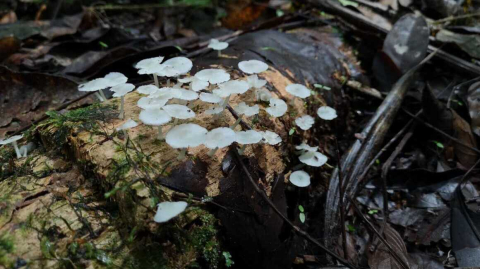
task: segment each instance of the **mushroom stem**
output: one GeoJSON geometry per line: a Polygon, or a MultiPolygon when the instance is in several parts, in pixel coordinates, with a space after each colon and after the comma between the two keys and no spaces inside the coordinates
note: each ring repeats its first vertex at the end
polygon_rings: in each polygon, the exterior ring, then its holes
{"type": "Polygon", "coordinates": [[[170,87],[170,79],[168,77],[167,81],[167,85],[165,86],[170,87]]]}
{"type": "Polygon", "coordinates": [[[223,109],[225,109],[228,104],[229,100],[231,95],[227,96],[224,100],[224,101],[222,105],[223,109]]]}
{"type": "Polygon", "coordinates": [[[95,92],[95,94],[94,94],[99,100],[101,102],[105,101],[101,95],[100,96],[99,92],[95,92]]]}
{"type": "Polygon", "coordinates": [[[18,145],[16,141],[15,141],[13,142],[12,143],[12,144],[14,148],[17,158],[18,159],[20,159],[22,156],[18,147],[18,145]]]}
{"type": "Polygon", "coordinates": [[[173,123],[174,126],[178,124],[178,118],[175,118],[174,122],[173,123]]]}
{"type": "Polygon", "coordinates": [[[233,130],[234,130],[236,126],[240,123],[242,119],[241,115],[239,116],[238,117],[236,121],[230,128],[233,130]]]}
{"type": "Polygon", "coordinates": [[[163,140],[164,138],[162,130],[162,126],[160,124],[158,127],[158,132],[157,139],[159,140],[163,140]]]}
{"type": "Polygon", "coordinates": [[[154,78],[155,85],[158,89],[159,87],[159,83],[157,75],[155,73],[153,74],[154,78]]]}
{"type": "Polygon", "coordinates": [[[218,146],[217,148],[213,149],[210,150],[208,154],[208,156],[212,157],[216,152],[218,150],[218,146]]]}
{"type": "Polygon", "coordinates": [[[180,153],[177,158],[178,160],[182,160],[185,159],[186,155],[186,150],[188,149],[184,148],[180,151],[180,153]]]}
{"type": "Polygon", "coordinates": [[[99,90],[99,94],[101,95],[105,102],[107,99],[107,98],[104,93],[103,90],[99,90]]]}
{"type": "Polygon", "coordinates": [[[221,50],[216,51],[218,52],[218,56],[220,59],[221,55],[221,50]]]}
{"type": "Polygon", "coordinates": [[[119,115],[119,119],[124,119],[124,96],[121,96],[120,110],[119,115]]]}

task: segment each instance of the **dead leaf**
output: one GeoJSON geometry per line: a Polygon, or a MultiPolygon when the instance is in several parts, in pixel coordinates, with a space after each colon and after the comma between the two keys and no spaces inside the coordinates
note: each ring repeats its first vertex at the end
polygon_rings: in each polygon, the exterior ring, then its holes
{"type": "Polygon", "coordinates": [[[7,14],[3,15],[0,19],[0,24],[6,24],[15,23],[17,21],[17,17],[15,12],[13,11],[9,11],[7,14]]]}
{"type": "MultiPolygon", "coordinates": [[[[465,144],[473,148],[477,147],[476,141],[470,128],[470,124],[461,117],[454,111],[452,110],[453,117],[453,121],[454,137],[465,144]]],[[[465,146],[456,143],[454,148],[456,157],[463,166],[468,169],[474,165],[477,161],[478,155],[474,150],[465,146]]]]}
{"type": "MultiPolygon", "coordinates": [[[[371,246],[368,261],[369,266],[373,269],[403,269],[402,265],[400,264],[393,258],[388,249],[376,236],[371,246]]],[[[386,226],[384,231],[386,238],[386,240],[403,263],[409,265],[409,258],[406,247],[404,243],[403,239],[398,233],[398,232],[389,226],[386,226]]]]}
{"type": "Polygon", "coordinates": [[[1,62],[6,59],[11,55],[18,51],[20,48],[20,41],[16,38],[14,36],[10,36],[8,37],[0,38],[0,62],[1,62]]]}
{"type": "Polygon", "coordinates": [[[229,1],[226,8],[227,16],[222,19],[222,25],[230,29],[240,29],[250,24],[258,18],[263,12],[266,9],[268,1],[264,4],[262,4],[263,1],[239,0],[234,1],[229,1]]]}

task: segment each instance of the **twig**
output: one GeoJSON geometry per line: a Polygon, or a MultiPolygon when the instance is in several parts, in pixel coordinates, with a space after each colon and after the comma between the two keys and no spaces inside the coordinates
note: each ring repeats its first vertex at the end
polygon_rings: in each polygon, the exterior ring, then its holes
{"type": "Polygon", "coordinates": [[[349,197],[347,197],[350,201],[353,206],[354,209],[357,214],[367,226],[367,227],[375,233],[382,242],[388,249],[391,255],[399,264],[401,266],[405,269],[409,269],[409,268],[408,264],[405,264],[400,258],[390,245],[375,228],[372,223],[368,220],[358,207],[355,201],[349,197]]]}
{"type": "Polygon", "coordinates": [[[233,151],[239,163],[256,192],[261,196],[274,211],[277,215],[281,218],[298,233],[312,243],[319,247],[327,253],[336,259],[341,263],[346,266],[350,268],[355,269],[356,267],[329,249],[312,237],[306,232],[301,229],[292,223],[287,217],[282,214],[279,210],[267,196],[258,186],[255,182],[250,172],[243,162],[239,154],[235,151],[233,151]]]}
{"type": "Polygon", "coordinates": [[[432,24],[440,24],[446,22],[448,22],[461,19],[469,18],[473,17],[480,16],[480,13],[470,13],[472,14],[468,14],[456,16],[451,16],[443,19],[437,20],[432,22],[432,24]]]}

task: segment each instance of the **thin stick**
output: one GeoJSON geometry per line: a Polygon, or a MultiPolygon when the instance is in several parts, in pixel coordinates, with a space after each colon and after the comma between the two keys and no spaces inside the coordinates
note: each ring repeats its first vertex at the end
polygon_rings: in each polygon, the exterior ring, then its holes
{"type": "MultiPolygon", "coordinates": [[[[343,201],[344,194],[343,175],[342,169],[338,169],[339,177],[339,189],[340,201],[339,199],[340,215],[341,228],[342,236],[342,243],[344,254],[344,258],[347,259],[348,257],[347,239],[346,235],[345,220],[345,209],[343,201]]],[[[336,150],[337,157],[338,167],[341,167],[341,160],[337,136],[335,136],[336,150]]]]}
{"type": "Polygon", "coordinates": [[[287,217],[282,214],[279,210],[267,196],[258,186],[255,182],[250,173],[250,172],[241,159],[240,155],[235,151],[233,151],[236,157],[247,177],[257,193],[259,194],[281,219],[282,219],[298,233],[317,246],[336,259],[341,263],[346,266],[353,269],[357,267],[351,264],[347,261],[339,256],[331,250],[327,248],[322,244],[312,237],[306,232],[301,229],[292,223],[287,217]]]}

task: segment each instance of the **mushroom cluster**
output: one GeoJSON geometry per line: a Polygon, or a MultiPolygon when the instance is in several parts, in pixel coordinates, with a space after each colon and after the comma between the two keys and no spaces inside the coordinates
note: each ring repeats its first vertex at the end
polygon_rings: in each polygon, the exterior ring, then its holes
{"type": "MultiPolygon", "coordinates": [[[[190,59],[183,57],[177,57],[166,60],[161,56],[143,60],[135,64],[139,74],[153,75],[154,84],[140,86],[135,90],[142,95],[136,104],[141,110],[137,118],[144,124],[158,127],[158,133],[157,140],[163,140],[171,147],[180,150],[177,158],[181,160],[185,158],[188,149],[202,145],[210,150],[210,157],[214,154],[216,150],[237,143],[241,145],[238,153],[243,154],[246,145],[250,145],[262,143],[270,145],[277,145],[282,142],[282,138],[276,133],[269,130],[238,130],[237,126],[244,118],[253,117],[263,110],[272,117],[281,117],[287,113],[289,106],[282,98],[275,97],[266,87],[267,81],[259,78],[260,74],[268,70],[268,65],[258,60],[239,61],[238,68],[245,76],[234,80],[228,72],[220,68],[203,69],[191,76],[189,73],[193,65],[190,59]],[[255,90],[255,99],[238,103],[233,108],[238,120],[232,125],[209,130],[192,122],[198,113],[217,116],[226,110],[232,96],[244,94],[251,90],[255,90]],[[198,106],[191,105],[199,100],[209,106],[203,111],[198,111],[198,106]],[[167,81],[165,87],[160,86],[159,77],[165,77],[167,81]],[[170,84],[170,79],[176,79],[176,84],[170,84]],[[267,107],[261,102],[269,102],[267,107]]],[[[80,86],[78,90],[100,90],[108,88],[114,92],[113,97],[121,97],[120,118],[124,118],[123,96],[135,89],[134,85],[126,83],[128,79],[120,73],[111,73],[105,77],[88,82],[80,86]]],[[[318,151],[318,147],[313,147],[303,143],[295,147],[299,154],[299,161],[308,166],[319,167],[327,163],[327,157],[318,151]]],[[[185,210],[186,204],[164,202],[159,205],[155,221],[160,222],[167,221],[185,210]]],[[[285,89],[288,93],[301,100],[310,97],[311,91],[306,86],[299,84],[290,84],[285,89]]],[[[304,171],[295,171],[290,174],[290,182],[299,187],[307,187],[310,183],[310,176],[304,171]]],[[[314,117],[307,115],[302,115],[295,119],[295,124],[303,131],[309,130],[315,123],[314,117]]],[[[336,117],[335,109],[328,107],[320,107],[317,112],[319,117],[326,120],[330,120],[336,117]]],[[[228,43],[212,40],[209,47],[219,51],[228,47],[228,43]]],[[[122,131],[138,126],[136,122],[130,119],[116,129],[122,131]]]]}

